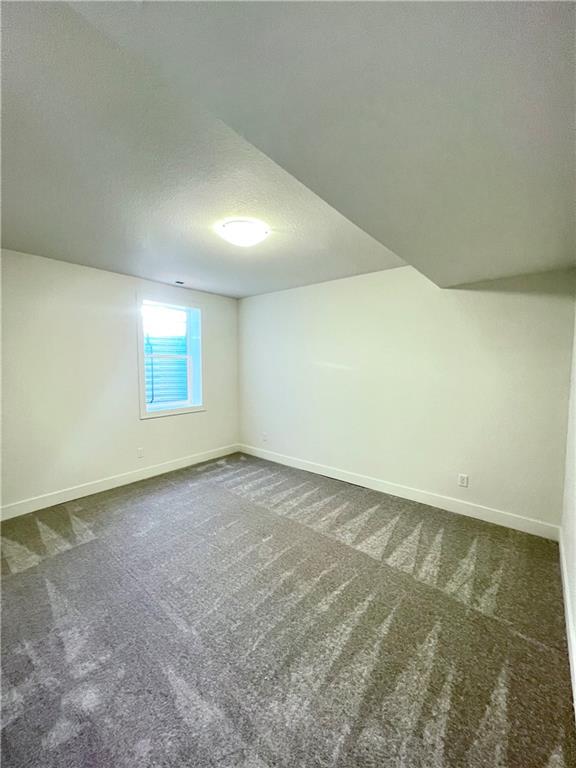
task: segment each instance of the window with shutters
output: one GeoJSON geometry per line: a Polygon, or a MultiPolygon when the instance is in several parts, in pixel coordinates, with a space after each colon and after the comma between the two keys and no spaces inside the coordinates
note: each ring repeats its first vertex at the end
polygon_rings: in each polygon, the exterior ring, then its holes
{"type": "Polygon", "coordinates": [[[141,300],[140,344],[141,418],[147,418],[203,410],[202,383],[201,309],[170,305],[153,301],[141,300]]]}

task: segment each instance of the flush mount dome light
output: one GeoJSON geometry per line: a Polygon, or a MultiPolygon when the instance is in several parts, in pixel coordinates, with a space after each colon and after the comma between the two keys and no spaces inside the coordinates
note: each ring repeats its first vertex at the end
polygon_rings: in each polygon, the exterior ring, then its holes
{"type": "Polygon", "coordinates": [[[263,241],[270,233],[270,229],[266,223],[256,219],[227,219],[216,224],[215,231],[225,240],[232,244],[242,247],[249,247],[257,244],[263,241]]]}

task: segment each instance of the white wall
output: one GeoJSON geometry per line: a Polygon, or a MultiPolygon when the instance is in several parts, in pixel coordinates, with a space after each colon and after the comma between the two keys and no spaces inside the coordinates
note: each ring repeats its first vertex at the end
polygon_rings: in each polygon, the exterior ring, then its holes
{"type": "MultiPolygon", "coordinates": [[[[241,443],[264,455],[436,505],[555,537],[561,514],[573,317],[572,280],[563,272],[496,282],[470,290],[440,290],[409,267],[241,300],[241,443]],[[458,488],[455,477],[460,471],[470,475],[470,488],[458,488]]],[[[18,514],[233,450],[238,442],[237,361],[237,301],[33,256],[3,252],[3,516],[18,514]],[[204,310],[206,412],[139,420],[138,397],[136,292],[144,286],[157,292],[158,299],[193,301],[204,310]],[[144,459],[137,459],[136,447],[144,447],[144,459]]],[[[571,565],[576,557],[574,516],[565,511],[564,548],[571,565]]],[[[568,460],[566,508],[574,510],[573,459],[568,460]]]]}
{"type": "Polygon", "coordinates": [[[572,361],[572,368],[570,392],[570,401],[567,442],[563,513],[562,518],[561,541],[562,569],[564,588],[567,629],[571,661],[575,707],[576,713],[576,324],[575,322],[572,361]]]}
{"type": "Polygon", "coordinates": [[[572,274],[554,273],[499,281],[469,290],[440,290],[412,268],[408,267],[241,300],[240,305],[242,441],[251,452],[436,505],[557,539],[561,512],[573,319],[572,274]],[[458,488],[457,473],[469,474],[470,487],[458,488]]]}
{"type": "Polygon", "coordinates": [[[2,260],[3,292],[3,504],[5,517],[49,505],[227,452],[238,442],[237,361],[237,301],[39,257],[4,251],[2,260]],[[139,419],[136,292],[144,287],[160,300],[187,303],[191,298],[203,311],[206,411],[144,420],[139,419]],[[144,458],[137,459],[137,447],[144,447],[144,458]]]}

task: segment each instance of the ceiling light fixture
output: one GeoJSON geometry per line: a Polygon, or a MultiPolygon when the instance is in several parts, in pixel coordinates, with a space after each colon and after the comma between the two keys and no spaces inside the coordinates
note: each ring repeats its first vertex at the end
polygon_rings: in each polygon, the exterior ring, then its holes
{"type": "Polygon", "coordinates": [[[215,224],[215,231],[226,241],[234,245],[242,247],[249,247],[257,244],[263,241],[270,233],[270,229],[266,223],[256,219],[228,219],[215,224]]]}

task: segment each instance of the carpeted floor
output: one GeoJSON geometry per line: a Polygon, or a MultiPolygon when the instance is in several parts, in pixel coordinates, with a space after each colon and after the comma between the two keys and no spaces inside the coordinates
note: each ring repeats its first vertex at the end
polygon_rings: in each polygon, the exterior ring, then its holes
{"type": "Polygon", "coordinates": [[[11,520],[3,524],[3,765],[7,768],[150,768],[154,767],[285,768],[566,768],[576,765],[576,751],[557,549],[555,543],[261,460],[236,455],[11,520]]]}

